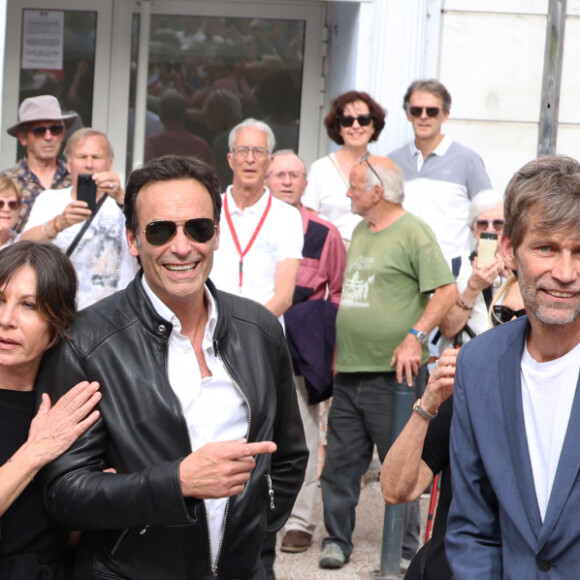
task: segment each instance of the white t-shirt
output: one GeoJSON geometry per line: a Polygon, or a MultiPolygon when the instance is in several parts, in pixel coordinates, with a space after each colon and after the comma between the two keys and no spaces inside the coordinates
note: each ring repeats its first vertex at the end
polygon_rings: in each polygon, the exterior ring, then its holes
{"type": "MultiPolygon", "coordinates": [[[[138,269],[137,260],[130,255],[125,234],[125,221],[123,213],[113,198],[108,196],[70,257],[77,273],[79,284],[77,299],[79,309],[86,307],[111,294],[126,287],[133,278],[138,269]]],[[[64,189],[46,190],[36,198],[24,231],[44,224],[63,212],[68,204],[74,200],[71,195],[72,187],[64,189]]],[[[52,242],[65,252],[83,227],[84,221],[64,229],[52,242]]]]}
{"type": "Polygon", "coordinates": [[[346,195],[349,186],[348,177],[343,175],[340,171],[334,153],[313,162],[308,175],[308,183],[301,201],[304,206],[319,213],[323,217],[331,222],[339,231],[344,240],[350,241],[355,227],[363,218],[351,212],[351,201],[346,195]]]}
{"type": "MultiPolygon", "coordinates": [[[[290,205],[272,197],[272,204],[264,222],[250,249],[243,259],[243,283],[241,287],[239,283],[240,259],[223,208],[220,221],[219,247],[214,254],[214,262],[210,277],[217,288],[232,293],[239,294],[262,304],[267,302],[274,296],[276,271],[278,263],[289,258],[301,260],[304,237],[303,233],[302,218],[299,211],[290,205]]],[[[230,186],[226,192],[230,214],[241,248],[245,250],[265,211],[270,193],[267,187],[261,198],[252,206],[241,211],[236,205],[232,195],[230,186]]]]}
{"type": "Polygon", "coordinates": [[[542,520],[545,516],[568,425],[580,371],[580,342],[574,349],[556,360],[539,363],[532,358],[526,345],[522,358],[521,368],[522,398],[526,433],[536,494],[542,520]]]}

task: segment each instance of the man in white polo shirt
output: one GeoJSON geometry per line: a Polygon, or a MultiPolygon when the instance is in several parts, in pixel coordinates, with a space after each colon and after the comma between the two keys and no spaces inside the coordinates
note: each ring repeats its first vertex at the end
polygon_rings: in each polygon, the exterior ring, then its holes
{"type": "Polygon", "coordinates": [[[405,195],[404,208],[424,220],[431,227],[446,258],[453,258],[465,251],[470,252],[470,225],[468,221],[470,202],[478,193],[492,187],[481,157],[472,150],[460,144],[440,131],[450,115],[451,96],[443,84],[436,80],[416,80],[409,87],[404,97],[403,107],[413,127],[415,138],[412,142],[390,153],[388,157],[399,165],[405,175],[405,195]]]}
{"type": "Polygon", "coordinates": [[[233,172],[233,184],[228,187],[224,195],[220,223],[220,246],[215,256],[211,277],[218,288],[223,290],[250,298],[262,304],[279,317],[291,306],[303,244],[303,232],[301,214],[293,207],[273,197],[265,184],[265,178],[276,142],[273,133],[268,124],[249,118],[233,128],[229,136],[228,162],[233,172]]]}

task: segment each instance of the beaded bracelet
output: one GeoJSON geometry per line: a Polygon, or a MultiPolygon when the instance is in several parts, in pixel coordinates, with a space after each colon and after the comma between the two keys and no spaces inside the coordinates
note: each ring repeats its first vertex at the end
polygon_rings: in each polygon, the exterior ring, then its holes
{"type": "Polygon", "coordinates": [[[469,306],[462,298],[461,296],[460,296],[456,303],[459,307],[465,310],[470,311],[473,309],[473,306],[469,306]]]}

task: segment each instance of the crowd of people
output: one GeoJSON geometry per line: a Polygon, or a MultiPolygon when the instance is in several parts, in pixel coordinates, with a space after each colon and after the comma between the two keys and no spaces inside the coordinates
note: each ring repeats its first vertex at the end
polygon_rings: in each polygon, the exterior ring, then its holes
{"type": "Polygon", "coordinates": [[[225,157],[232,183],[219,181],[217,154],[184,128],[198,91],[179,85],[165,88],[158,104],[165,131],[146,141],[146,164],[132,171],[125,185],[113,169],[113,150],[106,134],[86,126],[66,136],[77,115],[62,113],[58,99],[44,94],[24,100],[10,132],[26,150],[25,157],[0,177],[0,578],[23,580],[73,578],[273,580],[278,531],[284,530],[279,549],[295,554],[311,549],[315,526],[314,505],[320,483],[326,532],[319,567],[341,569],[350,560],[361,481],[376,450],[382,463],[381,486],[387,504],[406,502],[401,561],[407,580],[537,577],[572,578],[577,565],[574,503],[578,473],[575,416],[580,365],[580,163],[556,154],[527,163],[509,182],[505,197],[492,189],[481,157],[442,132],[451,110],[451,95],[439,80],[413,81],[402,100],[415,139],[384,157],[368,151],[385,126],[386,111],[366,93],[352,90],[337,97],[324,121],[329,138],[341,147],[308,167],[294,150],[278,146],[271,123],[248,116],[228,129],[225,157]],[[419,497],[442,470],[442,485],[433,538],[419,550],[419,497]],[[403,432],[393,433],[396,390],[411,390],[416,402],[403,432]]]}

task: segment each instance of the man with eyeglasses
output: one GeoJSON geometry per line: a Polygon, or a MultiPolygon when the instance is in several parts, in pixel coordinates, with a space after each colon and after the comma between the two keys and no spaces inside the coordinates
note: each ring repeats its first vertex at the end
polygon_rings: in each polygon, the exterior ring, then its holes
{"type": "Polygon", "coordinates": [[[450,259],[456,257],[464,251],[470,251],[470,226],[468,218],[470,200],[480,192],[491,188],[491,183],[480,156],[472,150],[458,143],[442,132],[442,127],[449,117],[452,97],[442,82],[432,79],[414,81],[408,88],[403,100],[403,107],[408,119],[412,124],[415,137],[412,142],[390,153],[388,157],[398,164],[405,176],[405,209],[423,219],[433,230],[445,256],[450,259]]]}
{"type": "Polygon", "coordinates": [[[51,351],[40,371],[38,385],[56,400],[78,376],[98,381],[104,394],[99,410],[102,418],[44,473],[48,512],[66,529],[83,529],[75,570],[75,578],[122,578],[126,580],[209,580],[263,580],[261,552],[265,536],[274,537],[288,516],[303,479],[307,455],[293,380],[292,365],[280,323],[268,310],[253,301],[218,290],[208,278],[220,239],[219,219],[222,202],[219,181],[213,169],[196,158],[171,155],[155,159],[132,172],[127,183],[124,209],[130,253],[141,261],[142,270],[126,289],[80,312],[68,331],[70,338],[51,351]],[[114,473],[102,472],[105,467],[115,469],[114,473]]]}
{"type": "Polygon", "coordinates": [[[265,177],[272,159],[272,152],[275,146],[274,134],[266,123],[250,118],[235,126],[229,134],[229,146],[228,161],[233,173],[233,181],[224,194],[220,223],[221,231],[220,248],[215,256],[212,279],[218,288],[253,299],[264,305],[278,317],[282,316],[292,303],[303,243],[302,221],[299,212],[294,208],[272,196],[265,184],[265,177]]]}
{"type": "MultiPolygon", "coordinates": [[[[333,399],[329,414],[327,455],[321,477],[324,517],[328,535],[324,540],[320,568],[340,568],[349,560],[353,547],[352,536],[355,524],[355,510],[360,492],[361,478],[368,468],[375,444],[382,463],[390,445],[395,390],[403,384],[420,396],[426,383],[429,354],[426,343],[427,336],[441,321],[459,297],[453,276],[432,232],[424,222],[403,209],[403,174],[392,161],[384,157],[366,156],[351,170],[347,195],[351,201],[352,211],[364,218],[354,231],[349,249],[336,327],[337,352],[333,399]]],[[[417,538],[407,533],[403,543],[403,558],[410,559],[417,549],[417,538]]]]}
{"type": "Polygon", "coordinates": [[[580,165],[577,160],[561,155],[547,155],[526,163],[508,182],[505,197],[505,222],[500,246],[508,267],[517,272],[519,287],[527,315],[485,332],[460,349],[456,369],[450,445],[453,496],[448,519],[446,550],[454,580],[546,578],[562,580],[577,577],[580,558],[580,529],[577,510],[580,500],[580,418],[580,165]]]}
{"type": "Polygon", "coordinates": [[[44,190],[68,188],[71,184],[70,176],[64,161],[58,157],[65,135],[65,131],[73,125],[78,117],[76,113],[63,114],[57,99],[49,94],[25,99],[20,106],[18,116],[20,121],[6,130],[12,136],[17,137],[21,145],[26,148],[26,155],[12,168],[6,170],[1,173],[13,180],[24,194],[15,231],[20,232],[26,223],[32,206],[37,196],[44,190]]]}
{"type": "Polygon", "coordinates": [[[319,402],[330,397],[332,390],[332,368],[335,345],[335,329],[336,315],[342,289],[346,253],[341,235],[335,226],[302,206],[301,199],[307,186],[306,167],[302,159],[291,150],[282,150],[275,152],[265,180],[273,196],[295,207],[302,216],[304,236],[303,258],[299,266],[292,306],[287,310],[284,316],[286,331],[295,369],[295,381],[299,405],[309,452],[305,480],[286,526],[286,533],[282,539],[281,548],[282,552],[299,553],[309,549],[315,527],[314,510],[318,487],[318,449],[320,440],[319,425],[319,402]]]}

